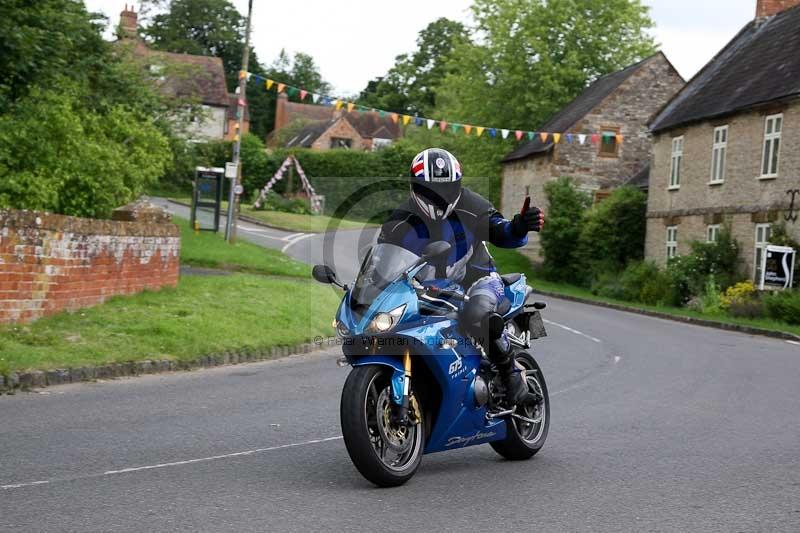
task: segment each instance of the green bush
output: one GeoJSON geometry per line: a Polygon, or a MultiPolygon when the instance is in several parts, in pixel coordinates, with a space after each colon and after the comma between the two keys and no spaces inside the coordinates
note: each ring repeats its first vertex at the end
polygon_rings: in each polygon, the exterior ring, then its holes
{"type": "Polygon", "coordinates": [[[267,194],[266,198],[262,201],[261,206],[258,210],[277,211],[300,214],[311,214],[310,206],[306,200],[299,198],[286,198],[271,191],[267,194]]]}
{"type": "Polygon", "coordinates": [[[572,179],[565,177],[545,184],[544,189],[547,200],[547,222],[540,234],[541,244],[544,257],[542,273],[549,280],[579,283],[586,279],[584,267],[581,263],[577,252],[583,221],[583,215],[590,203],[589,195],[577,189],[572,179]]]}
{"type": "Polygon", "coordinates": [[[738,281],[741,277],[739,273],[739,246],[736,240],[732,238],[729,228],[724,228],[719,234],[716,242],[710,243],[696,241],[691,244],[691,254],[684,256],[677,256],[670,260],[667,269],[670,276],[673,280],[681,303],[685,303],[693,297],[701,295],[709,278],[713,277],[719,288],[724,290],[738,281]]]}
{"type": "Polygon", "coordinates": [[[771,318],[795,325],[800,324],[800,292],[796,291],[782,291],[766,295],[763,299],[765,308],[768,314],[771,318]]]}
{"type": "Polygon", "coordinates": [[[619,272],[631,261],[641,260],[644,256],[644,242],[646,230],[646,212],[647,196],[635,187],[625,186],[614,190],[609,197],[596,204],[586,213],[579,237],[577,255],[579,262],[587,268],[587,275],[596,276],[603,272],[619,272]]]}

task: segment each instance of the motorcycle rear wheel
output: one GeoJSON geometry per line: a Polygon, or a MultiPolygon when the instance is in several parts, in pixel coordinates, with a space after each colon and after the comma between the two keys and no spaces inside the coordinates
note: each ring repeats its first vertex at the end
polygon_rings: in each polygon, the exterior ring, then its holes
{"type": "MultiPolygon", "coordinates": [[[[354,368],[350,373],[343,388],[340,407],[340,416],[343,436],[346,448],[353,463],[361,474],[368,480],[381,487],[399,486],[412,477],[421,463],[425,438],[425,424],[420,421],[401,428],[392,423],[389,411],[391,400],[391,368],[379,365],[368,365],[354,368]]],[[[421,412],[416,415],[421,418],[425,415],[421,412]]]]}
{"type": "Polygon", "coordinates": [[[530,458],[542,448],[548,435],[550,420],[550,405],[547,387],[543,374],[537,362],[530,353],[521,350],[514,356],[518,365],[524,368],[529,389],[541,395],[543,399],[538,408],[527,407],[519,413],[529,418],[540,421],[535,424],[527,423],[513,417],[508,419],[506,423],[507,437],[503,440],[489,443],[497,453],[509,460],[525,460],[530,458]]]}

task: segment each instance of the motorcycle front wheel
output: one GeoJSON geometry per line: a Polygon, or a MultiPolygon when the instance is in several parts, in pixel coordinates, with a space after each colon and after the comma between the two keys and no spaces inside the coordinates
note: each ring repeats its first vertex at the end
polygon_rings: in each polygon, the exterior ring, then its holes
{"type": "Polygon", "coordinates": [[[424,413],[418,411],[416,422],[400,427],[393,423],[391,413],[391,368],[379,365],[367,365],[353,368],[346,381],[341,396],[340,415],[343,437],[349,456],[360,473],[368,480],[381,487],[399,486],[412,477],[421,463],[425,438],[424,424],[421,419],[424,413]]]}
{"type": "Polygon", "coordinates": [[[529,459],[539,451],[543,446],[548,434],[550,421],[550,404],[546,382],[539,366],[535,359],[528,352],[520,351],[515,355],[516,363],[524,373],[530,391],[541,396],[542,400],[538,406],[526,406],[516,411],[531,422],[524,421],[518,418],[512,417],[506,422],[507,435],[504,440],[489,443],[494,450],[506,459],[515,460],[522,460],[529,459]]]}

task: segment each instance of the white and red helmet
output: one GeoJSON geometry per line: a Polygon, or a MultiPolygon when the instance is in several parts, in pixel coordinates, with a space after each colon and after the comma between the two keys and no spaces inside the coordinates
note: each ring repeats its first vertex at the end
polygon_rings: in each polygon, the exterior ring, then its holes
{"type": "Polygon", "coordinates": [[[419,153],[414,159],[411,166],[411,195],[420,210],[424,215],[433,220],[444,220],[451,214],[461,195],[461,185],[462,173],[460,163],[450,152],[439,148],[430,148],[419,153]]]}

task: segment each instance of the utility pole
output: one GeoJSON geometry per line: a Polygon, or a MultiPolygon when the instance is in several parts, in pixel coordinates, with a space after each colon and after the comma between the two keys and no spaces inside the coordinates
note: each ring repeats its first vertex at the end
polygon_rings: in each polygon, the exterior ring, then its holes
{"type": "Polygon", "coordinates": [[[233,149],[233,157],[232,162],[237,166],[237,177],[230,182],[225,239],[232,244],[236,238],[236,218],[238,211],[239,194],[236,193],[236,187],[241,184],[242,169],[240,159],[241,140],[245,109],[247,102],[246,88],[247,84],[247,74],[249,63],[249,49],[253,0],[248,0],[248,12],[246,28],[245,43],[239,80],[239,86],[237,102],[237,129],[233,149]]]}

